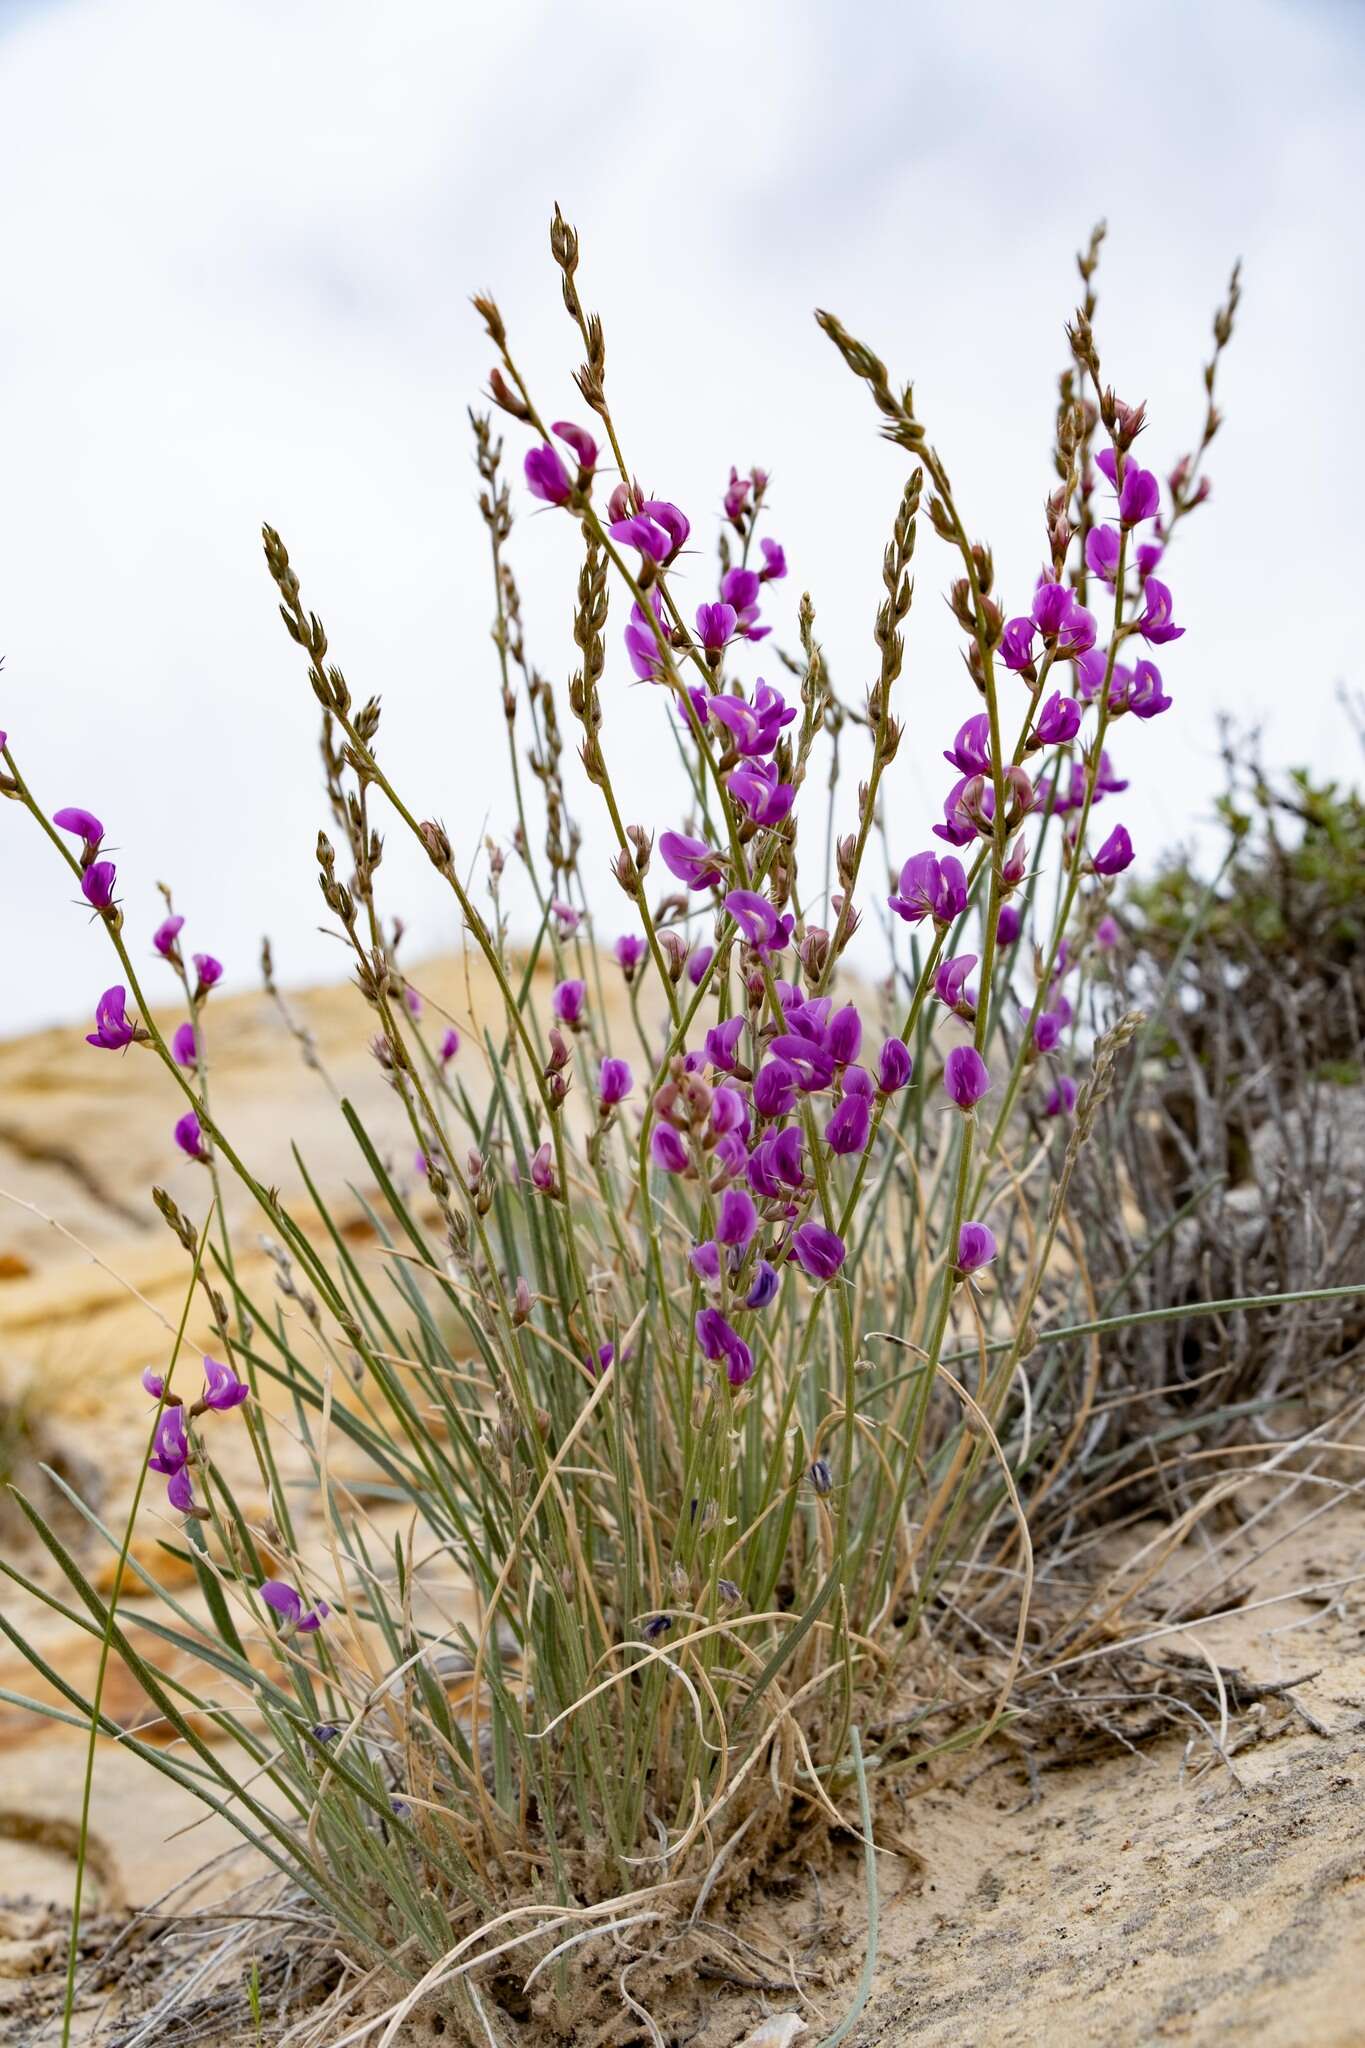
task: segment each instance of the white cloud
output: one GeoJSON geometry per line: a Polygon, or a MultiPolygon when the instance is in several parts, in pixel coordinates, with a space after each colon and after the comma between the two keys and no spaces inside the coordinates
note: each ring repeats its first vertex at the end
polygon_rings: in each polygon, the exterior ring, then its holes
{"type": "MultiPolygon", "coordinates": [[[[487,632],[491,607],[463,415],[490,363],[467,293],[491,285],[546,408],[572,410],[575,350],[545,246],[545,220],[556,197],[583,232],[585,295],[606,317],[611,383],[634,466],[691,511],[702,543],[730,460],[772,465],[779,531],[794,567],[783,602],[810,585],[837,681],[855,696],[868,675],[881,546],[903,470],[809,313],[830,303],[907,377],[1015,606],[1036,568],[1055,375],[1074,289],[1070,255],[1098,212],[1110,215],[1098,331],[1119,389],[1151,401],[1151,455],[1165,465],[1195,430],[1209,315],[1234,253],[1247,258],[1247,302],[1225,378],[1229,423],[1214,452],[1215,500],[1191,527],[1171,576],[1190,631],[1164,665],[1177,710],[1123,744],[1134,836],[1147,854],[1207,806],[1218,707],[1269,716],[1274,753],[1340,763],[1333,683],[1356,672],[1352,568],[1363,552],[1356,363],[1363,305],[1353,203],[1361,183],[1361,33],[1349,11],[1271,3],[958,9],[885,5],[458,6],[68,0],[10,16],[0,86],[14,197],[0,224],[6,666],[0,716],[44,800],[93,805],[117,839],[131,927],[151,928],[156,877],[172,881],[195,936],[248,981],[263,928],[296,978],[341,967],[316,929],[314,715],[301,663],[279,629],[255,534],[263,516],[281,527],[356,693],[384,693],[386,758],[419,811],[441,813],[470,854],[483,827],[508,831],[503,729],[487,632]]],[[[0,1029],[85,1010],[107,963],[41,845],[6,808],[0,890],[7,963],[0,1029]]],[[[969,704],[940,596],[950,565],[926,530],[902,704],[909,725],[893,793],[896,842],[922,844],[945,745],[969,704]]],[[[571,666],[572,532],[523,504],[514,542],[537,661],[555,677],[571,666]]],[[[633,814],[659,823],[657,699],[625,687],[616,608],[607,739],[633,814]]],[[[421,860],[391,838],[390,907],[411,910],[418,944],[448,941],[452,928],[421,860]]],[[[706,552],[693,559],[688,599],[710,594],[706,552]]]]}

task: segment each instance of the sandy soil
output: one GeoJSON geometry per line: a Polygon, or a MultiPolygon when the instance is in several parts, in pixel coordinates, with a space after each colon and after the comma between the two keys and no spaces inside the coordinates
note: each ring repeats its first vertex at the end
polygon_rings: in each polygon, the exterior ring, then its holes
{"type": "MultiPolygon", "coordinates": [[[[1365,2041],[1365,1586],[1365,1520],[1357,1459],[1344,1455],[1333,1511],[1310,1520],[1318,1499],[1295,1500],[1244,1539],[1230,1523],[1219,1533],[1236,1568],[1238,1610],[1147,1646],[1154,1656],[1218,1666],[1227,1702],[1225,1763],[1192,1719],[1188,1738],[1152,1732],[1128,1703],[1115,1703],[1116,1740],[1088,1759],[1028,1717],[992,1753],[916,1774],[879,1816],[881,1937],[874,1987],[852,2043],[1019,2048],[1033,2044],[1257,2041],[1292,2048],[1365,2041]]],[[[174,1094],[150,1061],[86,1059],[76,1033],[52,1033],[0,1047],[0,1188],[33,1207],[0,1200],[0,1397],[12,1419],[10,1464],[20,1484],[36,1484],[36,1456],[56,1458],[117,1517],[137,1455],[136,1370],[164,1350],[163,1318],[179,1313],[186,1269],[178,1248],[147,1210],[144,1189],[161,1178],[189,1208],[203,1199],[194,1168],[170,1165],[174,1094]],[[55,1232],[39,1211],[58,1219],[104,1261],[55,1232]]],[[[43,2017],[63,1959],[82,1758],[81,1736],[0,1702],[0,2042],[34,2044],[57,2038],[43,2017]]],[[[789,1898],[755,1910],[743,1932],[770,1961],[764,1989],[731,1981],[741,1971],[699,1967],[658,2016],[668,2040],[731,2048],[768,2014],[802,2012],[812,2044],[846,2011],[862,1963],[866,1910],[860,1854],[851,1846],[789,1898]],[[806,2004],[781,1987],[789,1954],[803,1966],[806,2004]]],[[[280,1133],[297,1134],[330,1196],[356,1174],[326,1093],[267,1004],[243,997],[220,1005],[218,1098],[253,1160],[302,1208],[307,1196],[280,1133]]],[[[228,1829],[110,1742],[101,1746],[93,1818],[93,1936],[223,1850],[228,1829]]],[[[362,1006],[344,989],[299,1000],[340,1086],[355,1096],[400,1160],[411,1146],[364,1047],[362,1006]]],[[[6,1595],[4,1610],[80,1683],[91,1675],[94,1646],[40,1608],[6,1595]]],[[[468,1009],[463,970],[446,962],[413,978],[461,1020],[468,1009]]],[[[115,1666],[108,1706],[126,1727],[142,1723],[148,1703],[115,1666]]],[[[43,1692],[9,1644],[0,1645],[0,1689],[43,1692]]],[[[153,1499],[137,1535],[140,1548],[166,1532],[153,1499]]],[[[11,1557],[21,1539],[11,1509],[0,1524],[11,1557]]],[[[1200,1570],[1196,1552],[1168,1569],[1200,1570]]]]}

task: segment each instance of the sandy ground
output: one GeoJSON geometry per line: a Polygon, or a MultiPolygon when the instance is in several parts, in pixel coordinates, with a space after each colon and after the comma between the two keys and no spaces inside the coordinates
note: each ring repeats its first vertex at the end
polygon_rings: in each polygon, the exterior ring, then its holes
{"type": "MultiPolygon", "coordinates": [[[[1333,1511],[1310,1520],[1318,1499],[1295,1500],[1245,1540],[1227,1528],[1240,1608],[1148,1647],[1229,1670],[1224,1764],[1199,1726],[1082,1760],[1025,1720],[996,1752],[914,1775],[882,1821],[880,1963],[853,2044],[1024,2045],[1256,2041],[1294,2048],[1365,2041],[1365,1586],[1340,1583],[1365,1570],[1365,1517],[1356,1458],[1344,1456],[1333,1511]]],[[[202,1174],[172,1161],[173,1092],[147,1056],[115,1064],[64,1031],[0,1046],[0,1189],[31,1207],[0,1199],[0,1402],[25,1422],[8,1455],[19,1484],[38,1485],[32,1447],[96,1492],[117,1521],[138,1454],[137,1370],[165,1352],[164,1319],[178,1315],[186,1279],[183,1255],[146,1206],[146,1186],[160,1178],[190,1210],[203,1204],[202,1174]]],[[[55,2040],[42,2015],[62,1959],[83,1751],[82,1737],[0,1701],[0,2042],[55,2040]]],[[[853,1850],[747,1929],[761,1949],[803,1961],[808,2001],[699,1974],[664,2020],[670,2040],[731,2048],[768,2013],[803,2011],[812,2044],[846,2011],[863,1957],[865,1902],[860,1861],[853,1850]]],[[[346,1208],[359,1166],[325,1092],[264,1000],[225,1000],[216,1014],[217,1101],[252,1161],[302,1212],[307,1196],[282,1134],[297,1135],[323,1186],[346,1208]]],[[[114,1743],[101,1744],[95,1790],[91,1903],[97,1912],[146,1903],[225,1848],[229,1831],[114,1743]]],[[[365,1047],[364,1009],[349,990],[299,999],[331,1071],[401,1162],[411,1144],[365,1047]]],[[[5,1611],[80,1683],[92,1674],[93,1645],[36,1605],[5,1594],[5,1611]]],[[[463,969],[445,962],[413,976],[431,999],[464,1021],[469,1003],[463,969]]],[[[148,1703],[116,1666],[107,1703],[125,1727],[142,1723],[148,1703]]],[[[9,1644],[0,1645],[0,1688],[37,1695],[44,1690],[9,1644]]],[[[169,1530],[153,1497],[138,1528],[138,1555],[169,1530]]],[[[12,1509],[0,1514],[0,1538],[15,1557],[23,1538],[12,1509]]],[[[1143,1733],[1127,1712],[1115,1716],[1130,1741],[1143,1733]]]]}

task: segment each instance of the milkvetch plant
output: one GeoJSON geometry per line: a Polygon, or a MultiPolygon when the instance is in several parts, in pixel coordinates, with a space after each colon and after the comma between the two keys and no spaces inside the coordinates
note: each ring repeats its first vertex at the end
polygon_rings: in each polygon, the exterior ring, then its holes
{"type": "MultiPolygon", "coordinates": [[[[318,883],[365,1000],[417,1185],[347,1103],[380,1261],[360,1253],[317,1195],[320,1229],[295,1218],[216,1117],[211,1092],[216,958],[184,951],[185,915],[133,932],[101,820],[80,807],[50,811],[6,741],[3,789],[46,835],[116,959],[88,1044],[165,1065],[185,1105],[165,1142],[204,1168],[208,1235],[161,1192],[157,1205],[197,1267],[215,1339],[199,1394],[149,1369],[149,1452],[199,1587],[193,1607],[137,1566],[166,1619],[114,1613],[35,1507],[26,1511],[72,1589],[61,1610],[124,1658],[180,1741],[171,1751],[124,1740],[227,1815],[328,1918],[338,1943],[406,1985],[393,2027],[418,1995],[440,1995],[481,2040],[476,1970],[496,1951],[561,2003],[594,1961],[592,1931],[649,1921],[648,1947],[833,1828],[860,1831],[859,1806],[928,1750],[989,1733],[1021,1681],[1032,1581],[1027,1516],[1057,1480],[1031,1362],[1093,1312],[1082,1265],[1056,1256],[1075,1164],[1134,1023],[1088,1032],[1083,993],[1114,942],[1111,897],[1136,852],[1115,801],[1146,770],[1183,629],[1167,574],[1177,530],[1205,496],[1216,362],[1230,334],[1238,286],[1219,315],[1200,445],[1158,481],[1144,412],[1106,384],[1095,334],[1092,241],[1061,390],[1038,573],[1014,572],[1010,604],[907,388],[830,313],[818,322],[872,400],[905,471],[886,549],[866,698],[842,705],[828,679],[809,594],[793,603],[768,472],[728,470],[715,576],[701,569],[696,514],[638,487],[632,462],[667,465],[667,443],[627,449],[608,401],[602,323],[579,299],[577,235],[556,213],[551,248],[584,354],[574,418],[553,417],[520,369],[497,304],[475,299],[492,348],[491,412],[472,415],[512,780],[506,835],[487,849],[488,910],[467,878],[473,850],[439,819],[440,786],[405,792],[389,780],[378,699],[355,696],[280,534],[264,530],[267,571],[320,713],[329,827],[317,836],[318,883]],[[386,833],[420,841],[497,993],[497,1011],[461,1031],[424,1013],[379,902],[386,833]],[[562,698],[527,655],[509,544],[523,505],[541,505],[578,553],[573,672],[562,698]],[[941,542],[967,676],[958,726],[901,674],[923,522],[941,542]],[[650,690],[687,794],[681,810],[636,817],[613,746],[613,702],[636,683],[650,690]],[[948,763],[940,816],[922,833],[887,800],[886,774],[903,746],[948,763]],[[222,1191],[239,1180],[271,1239],[278,1298],[263,1301],[239,1272],[222,1191]],[[573,806],[601,803],[615,844],[607,901],[584,874],[573,806]],[[280,1477],[281,1412],[317,1479],[314,1511],[280,1477]],[[232,1486],[218,1446],[244,1430],[265,1509],[232,1486]],[[860,924],[882,932],[886,974],[875,986],[847,957],[860,924]],[[514,934],[501,895],[508,862],[523,873],[537,915],[514,934]],[[329,1469],[340,1436],[374,1474],[363,1500],[329,1469]],[[186,1014],[166,1036],[150,975],[170,973],[186,1014]],[[862,748],[852,792],[823,772],[855,733],[862,748]],[[452,1576],[472,1591],[471,1619],[443,1604],[452,1576]]],[[[101,1710],[57,1675],[56,1686],[87,1724],[101,1710]]]]}

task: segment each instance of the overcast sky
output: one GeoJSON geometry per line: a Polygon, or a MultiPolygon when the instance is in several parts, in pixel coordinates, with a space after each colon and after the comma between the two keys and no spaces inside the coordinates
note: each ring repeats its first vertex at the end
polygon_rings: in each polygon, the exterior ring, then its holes
{"type": "MultiPolygon", "coordinates": [[[[463,856],[512,822],[466,415],[492,360],[467,294],[493,289],[545,414],[583,416],[569,377],[579,357],[548,256],[546,222],[556,199],[582,233],[584,297],[605,319],[610,385],[632,468],[691,514],[700,546],[679,589],[690,605],[712,596],[713,521],[730,462],[771,467],[773,522],[793,569],[770,613],[791,645],[797,593],[810,588],[836,681],[855,698],[868,680],[881,551],[906,467],[810,316],[826,304],[908,379],[975,531],[993,544],[1006,608],[1023,610],[1037,567],[1062,325],[1076,299],[1073,254],[1098,214],[1109,217],[1097,329],[1107,372],[1125,397],[1150,401],[1145,459],[1164,472],[1197,432],[1210,317],[1234,255],[1245,258],[1244,312],[1221,391],[1229,422],[1211,454],[1214,500],[1188,527],[1169,574],[1188,634],[1162,662],[1175,710],[1122,739],[1126,817],[1145,862],[1209,811],[1219,708],[1264,721],[1271,758],[1357,768],[1332,692],[1360,679],[1362,70],[1363,10],[1305,0],[946,6],[818,0],[663,7],[396,0],[62,0],[0,9],[0,119],[11,175],[0,231],[5,603],[0,719],[42,801],[94,807],[110,827],[136,951],[157,917],[156,880],[172,882],[194,946],[222,954],[234,984],[251,983],[262,930],[290,980],[342,972],[338,947],[317,932],[315,717],[301,659],[282,634],[258,547],[262,519],[279,526],[356,694],[383,693],[385,760],[418,813],[444,816],[463,856]]],[[[107,948],[21,813],[0,807],[0,1031],[84,1012],[111,977],[107,948]]],[[[901,706],[908,727],[890,798],[897,846],[918,849],[943,789],[939,751],[973,709],[941,598],[952,564],[925,525],[901,706]]],[[[519,495],[513,547],[537,662],[558,679],[572,666],[573,525],[519,495]]],[[[607,731],[628,817],[668,825],[658,696],[627,688],[619,603],[611,621],[607,731]]],[[[394,836],[388,888],[424,948],[452,942],[446,901],[394,836]]],[[[626,923],[604,883],[605,937],[626,923]]]]}

